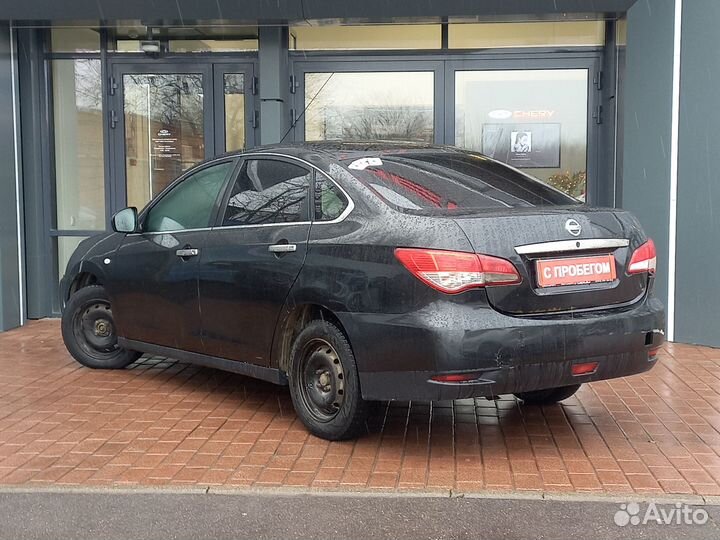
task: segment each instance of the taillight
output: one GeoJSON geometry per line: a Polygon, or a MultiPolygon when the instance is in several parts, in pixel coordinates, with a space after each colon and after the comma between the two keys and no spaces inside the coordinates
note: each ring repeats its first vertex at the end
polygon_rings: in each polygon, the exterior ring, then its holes
{"type": "Polygon", "coordinates": [[[469,373],[451,373],[435,375],[431,377],[431,381],[442,383],[460,383],[472,381],[479,379],[482,375],[478,372],[471,372],[469,373]]]}
{"type": "Polygon", "coordinates": [[[473,253],[411,248],[396,248],[395,253],[397,258],[413,275],[433,288],[442,292],[452,294],[462,292],[469,289],[491,285],[507,285],[521,283],[521,278],[516,268],[511,262],[504,259],[473,253]]]}
{"type": "Polygon", "coordinates": [[[586,363],[578,363],[572,365],[571,370],[573,376],[577,376],[593,374],[596,372],[600,362],[588,362],[586,363]]]}
{"type": "Polygon", "coordinates": [[[637,248],[633,254],[627,269],[627,274],[649,273],[654,274],[656,269],[656,249],[652,239],[648,239],[644,244],[637,248]]]}

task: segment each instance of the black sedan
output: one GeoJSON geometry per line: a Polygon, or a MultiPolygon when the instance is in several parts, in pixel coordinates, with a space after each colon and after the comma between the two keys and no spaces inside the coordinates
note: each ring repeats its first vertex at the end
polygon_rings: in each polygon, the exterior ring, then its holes
{"type": "Polygon", "coordinates": [[[162,355],[288,385],[298,415],[313,434],[329,439],[350,438],[363,431],[370,400],[442,400],[513,393],[527,403],[552,403],[568,398],[585,382],[630,375],[651,369],[664,338],[664,309],[653,293],[656,259],[655,246],[628,211],[589,207],[524,173],[479,154],[454,148],[404,144],[323,143],[270,147],[218,157],[190,169],[139,213],[133,207],[117,212],[112,221],[114,232],[83,241],[69,262],[62,286],[63,302],[62,332],[67,348],[80,363],[93,368],[123,368],[145,353],[162,355]]]}

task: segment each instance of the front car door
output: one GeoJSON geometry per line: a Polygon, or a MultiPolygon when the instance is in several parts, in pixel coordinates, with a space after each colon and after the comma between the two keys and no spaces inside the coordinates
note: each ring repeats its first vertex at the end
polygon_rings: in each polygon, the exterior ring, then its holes
{"type": "Polygon", "coordinates": [[[236,163],[231,158],[213,162],[192,171],[162,194],[140,217],[141,232],[127,235],[108,266],[110,275],[108,286],[119,335],[125,338],[195,352],[202,352],[198,298],[198,262],[207,240],[208,231],[216,216],[223,188],[236,163]]]}
{"type": "Polygon", "coordinates": [[[289,159],[257,156],[245,159],[225,196],[216,227],[209,235],[201,256],[199,276],[200,301],[203,335],[207,354],[262,365],[269,365],[273,334],[281,309],[305,259],[310,225],[310,190],[313,172],[299,162],[289,159]]]}

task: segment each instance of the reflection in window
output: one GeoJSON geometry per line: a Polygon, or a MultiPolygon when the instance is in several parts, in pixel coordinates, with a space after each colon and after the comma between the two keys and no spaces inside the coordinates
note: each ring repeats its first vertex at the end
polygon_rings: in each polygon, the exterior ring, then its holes
{"type": "Polygon", "coordinates": [[[433,142],[433,94],[434,74],[430,72],[376,72],[336,73],[306,73],[305,78],[305,140],[310,141],[339,139],[363,141],[378,140],[395,140],[425,142],[433,142]]]}
{"type": "Polygon", "coordinates": [[[86,237],[78,236],[65,236],[56,238],[56,246],[58,269],[58,276],[60,279],[65,275],[67,264],[74,251],[82,241],[86,239],[86,237]]]}
{"type": "Polygon", "coordinates": [[[308,217],[307,204],[311,173],[302,167],[286,162],[266,159],[268,160],[250,160],[246,162],[234,185],[228,202],[223,221],[225,226],[273,223],[286,223],[306,221],[308,217]]]}
{"type": "Polygon", "coordinates": [[[560,70],[456,71],[456,94],[455,145],[478,151],[522,170],[584,201],[587,179],[587,125],[588,105],[587,98],[588,74],[586,69],[560,70]]]}
{"type": "Polygon", "coordinates": [[[543,47],[580,46],[602,46],[605,41],[605,21],[544,21],[501,23],[468,23],[448,24],[448,41],[449,48],[469,48],[543,47]]]}
{"type": "Polygon", "coordinates": [[[225,179],[233,164],[232,160],[202,169],[186,178],[158,201],[150,210],[143,228],[145,232],[160,232],[204,228],[209,226],[212,212],[225,179]]]}
{"type": "Polygon", "coordinates": [[[244,75],[241,73],[228,73],[224,75],[224,96],[225,114],[224,118],[225,124],[225,151],[242,150],[245,146],[245,107],[244,84],[244,75]]]}
{"type": "Polygon", "coordinates": [[[290,49],[305,50],[331,50],[410,49],[441,49],[441,25],[437,24],[407,24],[400,25],[341,26],[337,25],[309,26],[294,26],[290,28],[290,49]]]}
{"type": "Polygon", "coordinates": [[[51,52],[56,53],[61,52],[65,53],[78,52],[84,53],[99,52],[101,48],[100,39],[100,30],[91,28],[53,28],[51,31],[51,52]]]}
{"type": "Polygon", "coordinates": [[[105,228],[105,208],[102,91],[101,60],[84,59],[52,60],[55,159],[56,225],[59,230],[101,230],[105,228]]]}
{"type": "Polygon", "coordinates": [[[184,171],[204,159],[203,86],[202,76],[195,74],[128,74],[123,77],[124,93],[125,143],[128,205],[142,208],[149,200],[160,192],[184,171]]]}
{"type": "Polygon", "coordinates": [[[198,40],[185,40],[171,39],[169,42],[169,51],[182,53],[193,52],[230,52],[235,51],[258,50],[258,39],[232,40],[216,40],[212,39],[198,40]]]}
{"type": "Polygon", "coordinates": [[[315,205],[315,221],[329,221],[338,218],[349,204],[345,196],[335,184],[321,174],[316,174],[315,187],[316,192],[315,205]]]}
{"type": "Polygon", "coordinates": [[[461,214],[465,212],[488,208],[507,208],[573,204],[573,199],[518,171],[488,158],[474,153],[424,150],[406,150],[398,154],[384,153],[378,157],[377,162],[361,170],[353,170],[353,174],[372,189],[382,199],[401,210],[420,213],[461,214]]]}

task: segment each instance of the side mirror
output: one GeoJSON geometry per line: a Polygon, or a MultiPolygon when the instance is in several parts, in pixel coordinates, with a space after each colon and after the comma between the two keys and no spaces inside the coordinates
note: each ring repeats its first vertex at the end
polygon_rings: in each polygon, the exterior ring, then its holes
{"type": "Polygon", "coordinates": [[[113,216],[111,221],[113,230],[120,233],[132,233],[137,232],[138,226],[138,215],[136,207],[128,207],[118,212],[113,216]]]}

